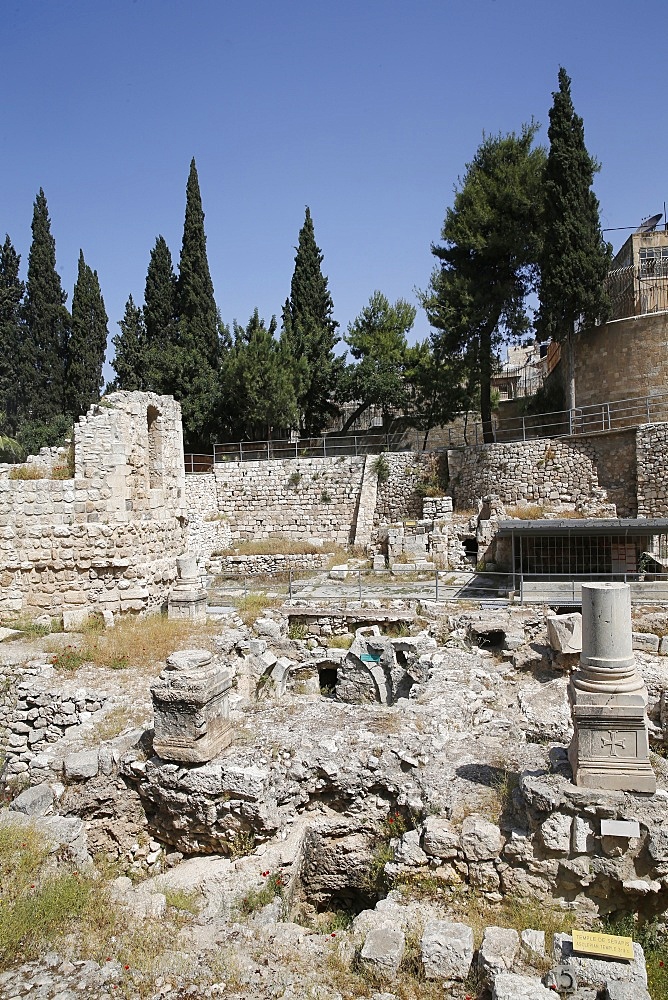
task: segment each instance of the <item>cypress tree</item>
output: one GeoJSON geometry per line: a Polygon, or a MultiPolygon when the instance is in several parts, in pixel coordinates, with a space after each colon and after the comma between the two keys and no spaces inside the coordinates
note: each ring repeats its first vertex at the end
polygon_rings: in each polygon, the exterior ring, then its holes
{"type": "Polygon", "coordinates": [[[301,429],[308,434],[318,434],[337,408],[332,402],[343,365],[343,359],[335,357],[333,349],[339,340],[336,331],[338,324],[333,318],[333,303],[328,288],[328,281],[321,271],[323,255],[316,243],[310,209],[306,207],[304,223],[300,231],[290,294],[283,311],[283,325],[281,338],[286,349],[299,365],[295,379],[295,389],[299,408],[301,429]]]}
{"type": "Polygon", "coordinates": [[[21,333],[21,306],[25,285],[19,278],[20,257],[16,252],[8,235],[0,249],[0,431],[14,436],[17,432],[21,394],[21,387],[24,381],[24,374],[21,369],[22,352],[21,333]]]}
{"type": "Polygon", "coordinates": [[[110,390],[136,390],[145,391],[149,388],[147,364],[147,341],[143,313],[141,308],[135,305],[131,294],[127,300],[123,319],[117,323],[121,331],[111,339],[115,349],[115,356],[111,364],[117,376],[109,386],[110,390]]]}
{"type": "Polygon", "coordinates": [[[100,390],[103,384],[102,370],[105,356],[108,333],[108,320],[99,284],[97,272],[92,270],[85,262],[83,252],[80,250],[77,279],[74,289],[72,303],[72,325],[69,343],[66,385],[66,411],[74,421],[88,409],[89,405],[100,399],[100,390]]]}
{"type": "Polygon", "coordinates": [[[28,419],[33,423],[46,424],[65,413],[65,383],[67,350],[71,318],[65,306],[66,299],[56,267],[55,244],[51,231],[46,198],[41,187],[34,204],[32,227],[32,240],[29,256],[23,316],[25,322],[24,361],[25,382],[22,387],[28,419]]]}
{"type": "Polygon", "coordinates": [[[177,311],[177,280],[174,272],[170,250],[164,238],[160,234],[151,253],[146,279],[143,310],[146,350],[144,379],[153,391],[171,394],[175,393],[175,356],[178,342],[177,311]]]}
{"type": "Polygon", "coordinates": [[[571,80],[562,66],[558,73],[559,88],[553,95],[548,134],[550,145],[545,172],[543,242],[539,287],[540,307],[536,327],[539,336],[566,342],[568,397],[569,409],[575,407],[575,393],[572,350],[576,323],[582,331],[607,318],[608,304],[603,285],[611,261],[611,246],[602,238],[598,201],[592,189],[593,178],[598,166],[585,147],[583,119],[574,112],[570,89],[571,80]]]}
{"type": "Polygon", "coordinates": [[[214,370],[218,361],[218,332],[217,311],[207,257],[202,204],[196,167],[194,157],[191,163],[186,192],[186,205],[182,246],[179,265],[179,276],[177,286],[177,299],[181,342],[184,347],[199,353],[214,370]]]}

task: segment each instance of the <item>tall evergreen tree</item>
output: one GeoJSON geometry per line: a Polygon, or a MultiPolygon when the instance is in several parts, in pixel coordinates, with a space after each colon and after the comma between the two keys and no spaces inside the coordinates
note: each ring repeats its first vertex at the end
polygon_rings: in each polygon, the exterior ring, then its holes
{"type": "Polygon", "coordinates": [[[111,339],[115,349],[115,356],[111,364],[116,373],[116,377],[108,388],[112,390],[147,391],[150,387],[147,365],[147,339],[142,309],[134,304],[131,294],[127,300],[123,319],[117,323],[121,331],[111,339]]]}
{"type": "Polygon", "coordinates": [[[216,368],[218,360],[218,333],[217,312],[207,256],[204,220],[196,165],[194,158],[191,162],[186,192],[186,206],[177,291],[178,312],[180,324],[180,337],[182,345],[201,354],[212,368],[216,368]]]}
{"type": "Polygon", "coordinates": [[[0,433],[14,436],[17,432],[24,374],[22,370],[21,307],[25,285],[19,278],[20,258],[7,235],[3,244],[0,248],[0,433]]]}
{"type": "Polygon", "coordinates": [[[176,391],[176,357],[178,340],[177,293],[177,280],[174,272],[170,250],[164,238],[160,234],[151,253],[146,279],[143,309],[146,350],[144,379],[153,391],[172,394],[176,391]]]}
{"type": "Polygon", "coordinates": [[[454,206],[447,211],[441,235],[445,245],[431,247],[440,263],[432,274],[430,286],[422,300],[431,325],[437,331],[432,338],[437,355],[458,359],[469,398],[479,389],[484,440],[492,440],[491,405],[491,380],[499,348],[503,341],[521,335],[530,327],[526,296],[536,287],[540,230],[539,221],[545,153],[542,147],[531,148],[538,126],[524,125],[521,135],[513,133],[484,138],[455,195],[454,206]]]}
{"type": "Polygon", "coordinates": [[[98,275],[85,262],[83,253],[80,249],[77,280],[74,289],[72,303],[72,323],[68,349],[68,360],[65,397],[66,411],[73,421],[86,412],[90,404],[100,399],[100,390],[104,382],[102,375],[108,334],[108,320],[99,284],[98,275]]]}
{"type": "Polygon", "coordinates": [[[565,341],[567,364],[567,394],[569,410],[575,407],[573,345],[576,323],[583,332],[607,318],[609,307],[603,284],[610,265],[612,251],[601,232],[598,201],[592,189],[593,178],[598,166],[585,147],[583,119],[575,113],[570,92],[571,82],[563,66],[558,73],[559,88],[553,95],[548,134],[550,144],[545,173],[543,239],[539,286],[540,308],[536,326],[539,337],[565,341]]]}
{"type": "Polygon", "coordinates": [[[284,308],[281,338],[285,348],[295,361],[295,389],[300,415],[300,429],[308,435],[318,434],[337,409],[333,402],[344,363],[342,358],[335,357],[334,348],[339,340],[336,331],[338,324],[333,318],[333,303],[328,288],[328,281],[321,271],[323,255],[316,243],[310,210],[307,206],[303,225],[300,231],[290,294],[284,308]]]}
{"type": "Polygon", "coordinates": [[[28,419],[34,423],[46,424],[65,413],[65,383],[67,350],[71,318],[65,305],[66,299],[56,267],[55,242],[51,232],[47,203],[41,187],[34,204],[32,227],[32,240],[28,261],[26,292],[23,309],[25,325],[24,360],[25,381],[22,387],[28,419]]]}
{"type": "Polygon", "coordinates": [[[222,383],[223,423],[234,437],[261,440],[282,434],[297,422],[297,409],[290,364],[283,348],[275,338],[277,324],[274,316],[267,329],[256,308],[245,328],[234,322],[234,344],[224,364],[222,383]]]}

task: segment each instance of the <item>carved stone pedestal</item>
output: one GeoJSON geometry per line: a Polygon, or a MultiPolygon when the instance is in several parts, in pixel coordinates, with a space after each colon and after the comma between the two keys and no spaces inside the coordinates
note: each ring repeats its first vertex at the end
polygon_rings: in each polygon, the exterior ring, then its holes
{"type": "Polygon", "coordinates": [[[189,554],[177,557],[177,569],[179,578],[177,583],[170,593],[168,601],[168,620],[187,620],[194,623],[206,623],[207,592],[201,588],[198,583],[196,558],[189,554]]]}
{"type": "Polygon", "coordinates": [[[656,789],[656,779],[649,762],[646,712],[647,693],[642,678],[636,669],[632,646],[630,587],[622,583],[592,583],[582,585],[582,652],[580,669],[574,673],[569,688],[574,728],[569,754],[575,784],[587,787],[653,793],[656,789]]]}
{"type": "Polygon", "coordinates": [[[195,649],[173,653],[167,659],[166,666],[151,689],[154,715],[153,751],[163,759],[185,763],[202,763],[210,760],[232,742],[233,729],[229,719],[229,691],[232,682],[230,672],[213,660],[209,651],[195,649]]]}

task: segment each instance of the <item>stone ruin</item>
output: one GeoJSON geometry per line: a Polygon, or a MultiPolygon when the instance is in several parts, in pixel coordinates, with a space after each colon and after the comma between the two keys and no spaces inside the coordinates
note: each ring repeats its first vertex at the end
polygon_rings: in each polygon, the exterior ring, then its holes
{"type": "Polygon", "coordinates": [[[170,396],[133,392],[114,392],[92,406],[74,427],[74,476],[70,479],[9,479],[9,466],[0,473],[0,612],[31,612],[74,617],[79,622],[91,612],[144,612],[163,608],[176,575],[176,556],[184,552],[187,517],[180,405],[170,396]]]}

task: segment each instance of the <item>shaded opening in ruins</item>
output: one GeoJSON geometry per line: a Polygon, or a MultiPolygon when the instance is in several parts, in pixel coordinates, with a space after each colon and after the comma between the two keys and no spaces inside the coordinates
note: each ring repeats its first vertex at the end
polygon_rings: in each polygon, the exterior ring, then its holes
{"type": "Polygon", "coordinates": [[[478,543],[475,537],[470,536],[463,539],[463,546],[466,557],[471,559],[476,560],[478,555],[478,543]]]}
{"type": "Polygon", "coordinates": [[[338,673],[336,667],[328,666],[319,666],[318,671],[320,693],[325,696],[335,697],[336,688],[338,680],[338,673]]]}
{"type": "Polygon", "coordinates": [[[148,406],[147,411],[149,489],[162,487],[162,439],[161,414],[155,406],[148,406]]]}
{"type": "Polygon", "coordinates": [[[481,648],[496,650],[500,650],[503,648],[505,639],[505,632],[501,629],[488,631],[476,635],[476,639],[477,645],[481,648]]]}

